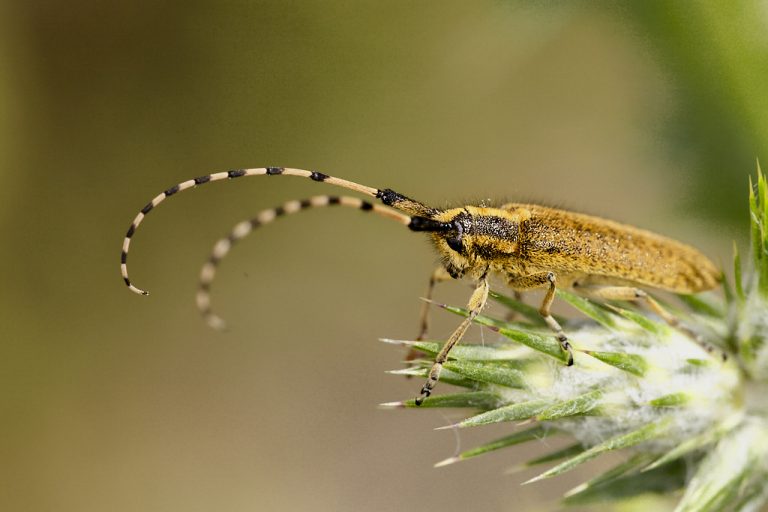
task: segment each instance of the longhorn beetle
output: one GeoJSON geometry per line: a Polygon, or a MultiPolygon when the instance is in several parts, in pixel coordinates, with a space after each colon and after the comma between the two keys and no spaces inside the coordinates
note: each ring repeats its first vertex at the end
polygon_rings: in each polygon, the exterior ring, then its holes
{"type": "MultiPolygon", "coordinates": [[[[276,167],[265,167],[215,173],[182,182],[160,193],[142,208],[129,227],[121,250],[121,273],[129,289],[143,296],[149,293],[132,285],[127,272],[127,257],[132,237],[145,216],[167,198],[181,191],[211,182],[250,176],[297,176],[351,190],[379,200],[383,206],[353,197],[324,195],[288,202],[276,208],[261,211],[254,219],[237,224],[229,236],[217,242],[209,259],[202,268],[196,304],[209,325],[220,329],[224,322],[211,311],[209,291],[218,265],[234,243],[248,235],[253,229],[269,223],[278,217],[316,207],[340,205],[375,213],[407,226],[411,231],[427,233],[442,261],[430,278],[427,294],[429,300],[436,282],[467,277],[476,283],[468,304],[468,315],[450,336],[436,357],[416,403],[420,405],[431,393],[451,350],[460,340],[487,302],[490,276],[500,276],[514,291],[547,288],[539,311],[567,355],[567,365],[574,364],[571,343],[550,311],[557,287],[570,288],[585,296],[603,300],[642,300],[664,320],[697,340],[696,335],[678,324],[678,320],[638,286],[645,286],[677,293],[689,294],[714,288],[722,277],[719,270],[709,259],[692,247],[647,231],[601,218],[533,204],[508,203],[498,207],[468,206],[446,209],[431,207],[389,189],[377,189],[314,171],[276,167]]],[[[427,334],[429,302],[425,302],[421,316],[420,341],[427,334]]]]}

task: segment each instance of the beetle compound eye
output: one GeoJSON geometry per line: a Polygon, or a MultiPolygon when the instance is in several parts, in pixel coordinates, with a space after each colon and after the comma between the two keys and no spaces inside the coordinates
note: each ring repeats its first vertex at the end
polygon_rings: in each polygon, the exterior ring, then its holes
{"type": "Polygon", "coordinates": [[[464,227],[461,222],[457,222],[459,221],[455,219],[451,224],[451,227],[456,230],[456,235],[452,237],[446,238],[446,242],[449,247],[457,253],[462,254],[464,250],[462,239],[464,232],[464,227]]]}
{"type": "Polygon", "coordinates": [[[459,236],[455,237],[447,238],[446,241],[447,245],[453,250],[460,254],[463,253],[464,247],[463,248],[462,238],[459,236]]]}

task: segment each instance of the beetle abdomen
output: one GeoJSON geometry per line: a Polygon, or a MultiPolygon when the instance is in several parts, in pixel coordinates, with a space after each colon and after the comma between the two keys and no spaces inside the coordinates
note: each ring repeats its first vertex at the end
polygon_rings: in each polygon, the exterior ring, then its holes
{"type": "Polygon", "coordinates": [[[615,278],[679,293],[693,293],[714,288],[720,280],[722,274],[709,259],[693,247],[651,232],[598,217],[540,206],[523,204],[506,204],[503,209],[525,208],[531,212],[531,217],[521,230],[521,257],[530,265],[546,270],[568,274],[578,273],[596,277],[615,278]]]}

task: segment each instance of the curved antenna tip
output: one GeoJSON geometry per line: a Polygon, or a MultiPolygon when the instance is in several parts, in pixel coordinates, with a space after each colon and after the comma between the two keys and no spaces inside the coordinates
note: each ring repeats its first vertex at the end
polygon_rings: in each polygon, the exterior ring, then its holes
{"type": "Polygon", "coordinates": [[[145,296],[149,296],[149,292],[145,290],[139,288],[129,283],[128,286],[131,291],[139,295],[145,296]]]}

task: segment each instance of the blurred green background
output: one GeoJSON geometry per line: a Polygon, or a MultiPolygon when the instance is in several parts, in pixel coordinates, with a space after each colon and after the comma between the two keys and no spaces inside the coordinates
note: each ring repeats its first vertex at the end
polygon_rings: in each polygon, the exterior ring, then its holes
{"type": "MultiPolygon", "coordinates": [[[[420,384],[383,373],[401,367],[402,352],[378,342],[378,337],[407,338],[416,335],[418,307],[434,257],[422,239],[397,225],[346,210],[312,212],[280,221],[242,243],[224,264],[214,288],[214,304],[232,326],[228,333],[211,332],[197,317],[193,300],[198,270],[214,241],[236,222],[285,200],[335,190],[300,179],[250,179],[185,193],[157,209],[135,237],[131,255],[132,278],[154,293],[146,299],[127,292],[119,275],[118,255],[124,232],[140,206],[166,187],[194,176],[232,168],[274,165],[316,169],[376,187],[389,187],[436,206],[492,199],[536,200],[636,224],[692,243],[723,263],[731,259],[731,240],[745,235],[747,178],[768,146],[766,6],[761,2],[631,3],[393,2],[98,2],[0,2],[0,220],[2,224],[2,435],[0,439],[0,506],[2,510],[112,511],[395,510],[552,510],[559,495],[591,474],[590,467],[548,483],[519,487],[531,474],[504,474],[525,457],[523,449],[435,470],[432,464],[455,453],[455,433],[431,431],[457,418],[432,411],[381,411],[376,404],[413,396],[420,384]]],[[[463,449],[507,431],[508,427],[460,434],[463,449]]],[[[464,302],[468,290],[460,284],[439,288],[437,299],[464,302]]],[[[434,336],[446,336],[457,321],[437,313],[434,336]]]]}

